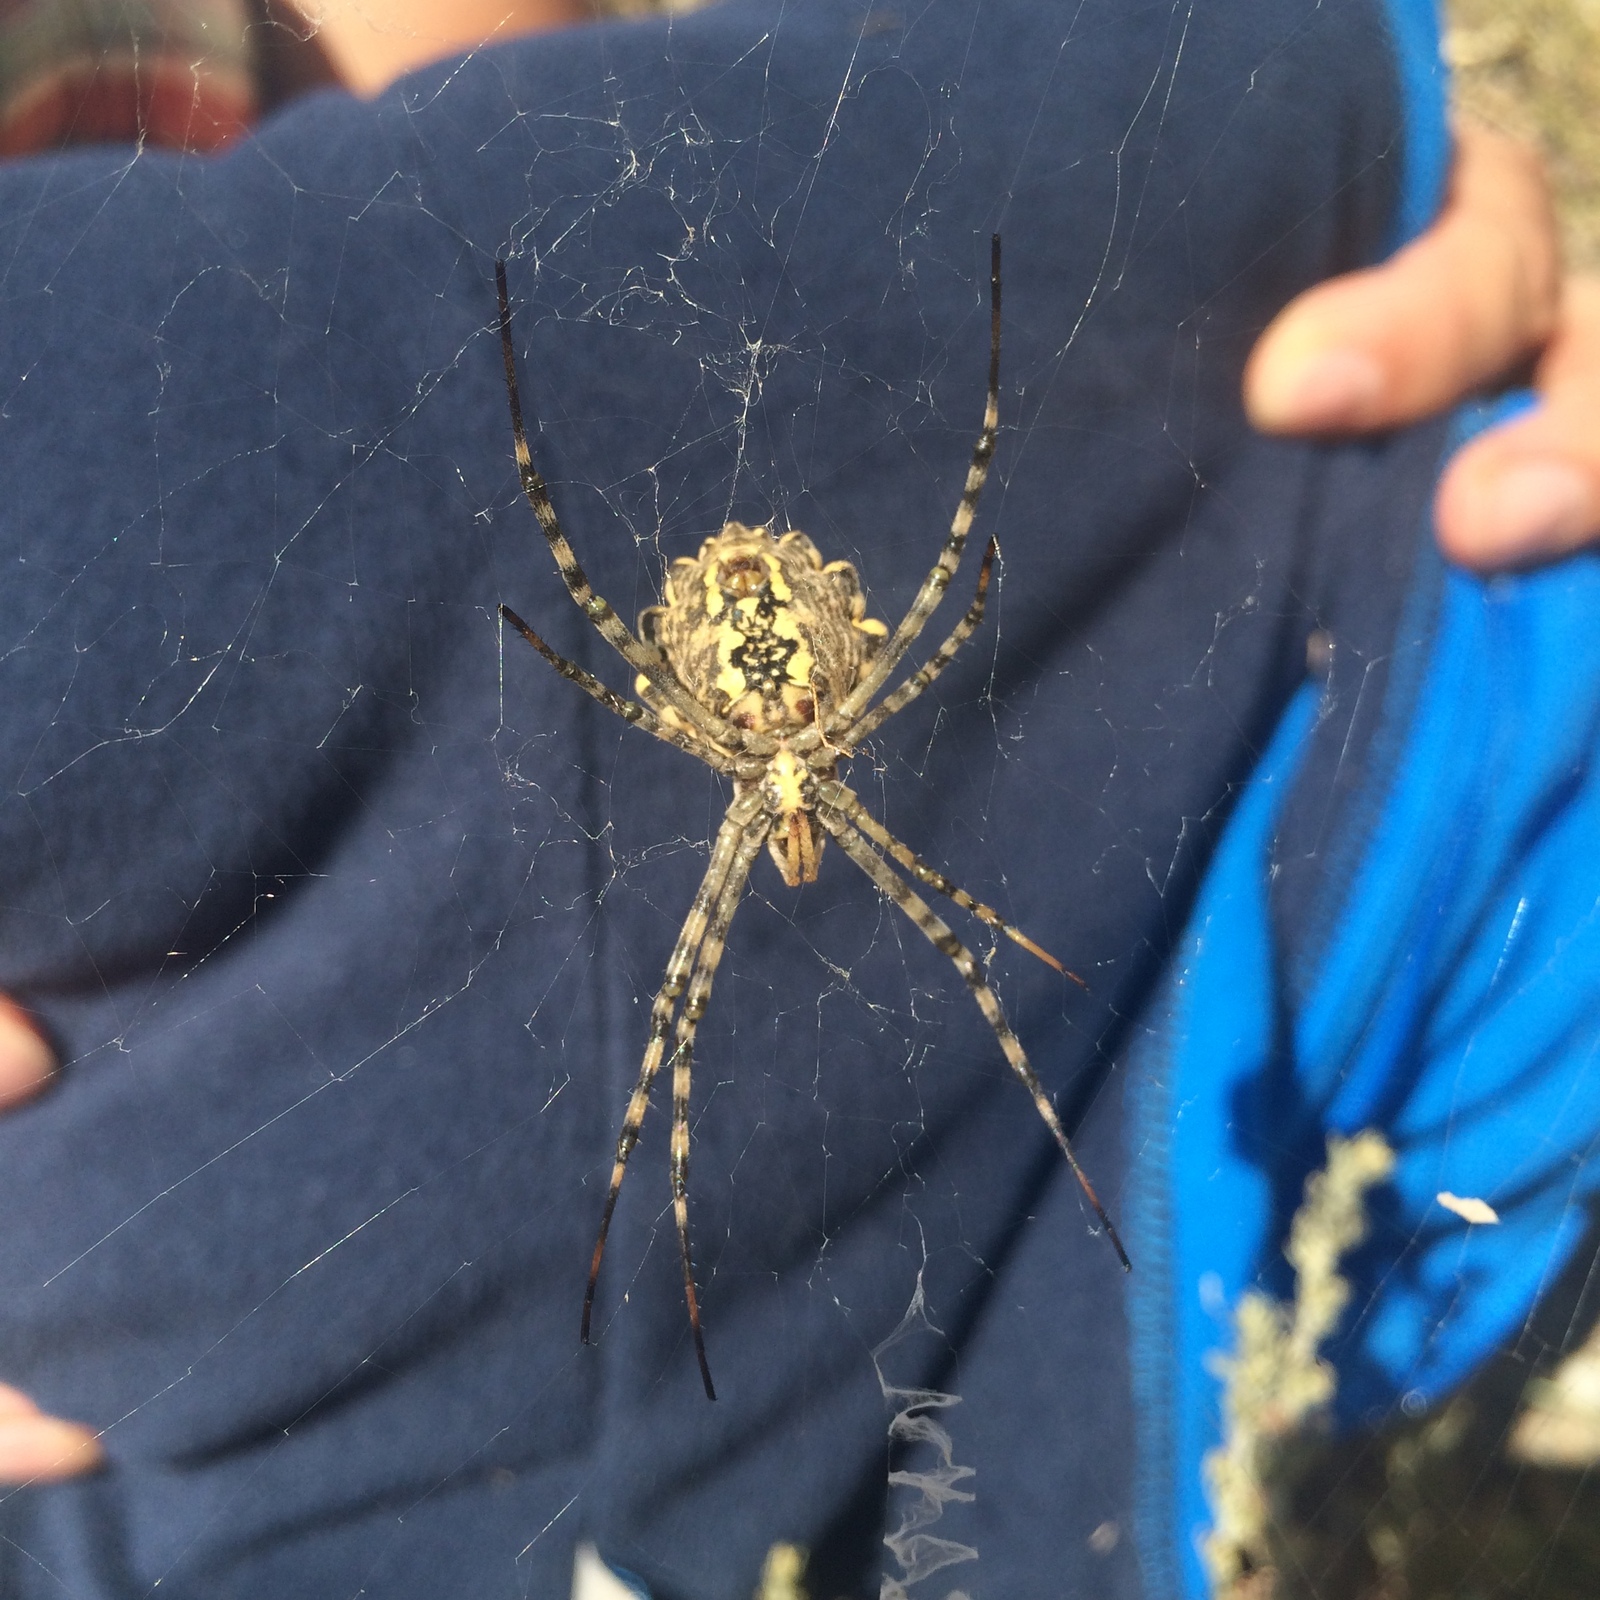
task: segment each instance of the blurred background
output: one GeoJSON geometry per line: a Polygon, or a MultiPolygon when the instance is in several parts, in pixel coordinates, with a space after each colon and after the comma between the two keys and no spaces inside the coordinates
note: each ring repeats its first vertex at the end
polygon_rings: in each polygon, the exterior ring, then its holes
{"type": "Polygon", "coordinates": [[[1586,271],[1600,270],[1600,0],[1450,0],[1446,54],[1456,74],[1457,100],[1465,110],[1499,129],[1533,143],[1543,151],[1556,188],[1570,265],[1586,271]]]}

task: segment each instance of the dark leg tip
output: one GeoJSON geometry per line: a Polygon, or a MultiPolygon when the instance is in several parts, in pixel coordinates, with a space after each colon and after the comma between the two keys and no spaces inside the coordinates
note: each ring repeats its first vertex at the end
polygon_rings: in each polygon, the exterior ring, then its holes
{"type": "Polygon", "coordinates": [[[707,1399],[714,1402],[717,1398],[711,1376],[697,1314],[692,1321],[691,1327],[697,1360],[707,1399]]]}

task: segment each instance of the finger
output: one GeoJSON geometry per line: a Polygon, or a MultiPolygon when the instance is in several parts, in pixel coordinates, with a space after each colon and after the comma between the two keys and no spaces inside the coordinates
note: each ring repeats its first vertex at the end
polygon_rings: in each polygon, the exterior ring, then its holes
{"type": "Polygon", "coordinates": [[[0,1384],[0,1423],[24,1416],[33,1417],[40,1415],[38,1406],[26,1394],[9,1385],[0,1384]]]}
{"type": "Polygon", "coordinates": [[[83,1425],[43,1415],[32,1400],[9,1385],[0,1385],[0,1484],[57,1481],[93,1470],[104,1462],[104,1451],[94,1431],[83,1425]]]}
{"type": "Polygon", "coordinates": [[[56,1063],[53,1051],[27,1013],[10,1001],[0,997],[0,1111],[7,1110],[39,1093],[55,1075],[56,1063]]]}
{"type": "Polygon", "coordinates": [[[1600,278],[1573,278],[1566,286],[1560,323],[1534,375],[1540,398],[1536,409],[1473,440],[1455,455],[1441,479],[1434,506],[1438,539],[1447,556],[1479,569],[1521,564],[1560,556],[1600,537],[1600,278]]]}
{"type": "Polygon", "coordinates": [[[1411,422],[1443,409],[1509,372],[1542,346],[1554,328],[1560,293],[1560,251],[1552,206],[1540,163],[1531,151],[1499,134],[1462,122],[1446,202],[1435,224],[1383,264],[1319,284],[1293,301],[1261,335],[1247,365],[1244,386],[1247,414],[1258,429],[1280,434],[1357,432],[1411,422]]]}

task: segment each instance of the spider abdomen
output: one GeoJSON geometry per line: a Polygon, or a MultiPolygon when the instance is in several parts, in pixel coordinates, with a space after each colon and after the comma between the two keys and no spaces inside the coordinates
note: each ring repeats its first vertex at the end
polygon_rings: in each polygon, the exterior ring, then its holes
{"type": "MultiPolygon", "coordinates": [[[[775,536],[769,529],[731,522],[704,543],[696,557],[676,560],[668,572],[663,605],[646,609],[640,616],[640,636],[661,650],[680,683],[699,704],[736,726],[779,735],[827,721],[831,712],[855,686],[888,633],[884,623],[866,617],[858,576],[849,562],[824,563],[812,540],[798,530],[775,536]]],[[[662,698],[642,675],[637,690],[659,710],[662,698]]]]}

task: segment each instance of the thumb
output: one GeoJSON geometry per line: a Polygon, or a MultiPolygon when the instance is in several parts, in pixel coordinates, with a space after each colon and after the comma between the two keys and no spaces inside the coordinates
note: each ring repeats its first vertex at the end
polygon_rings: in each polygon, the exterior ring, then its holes
{"type": "Polygon", "coordinates": [[[95,1432],[87,1426],[44,1415],[32,1400],[11,1386],[0,1383],[0,1485],[56,1481],[89,1472],[102,1464],[105,1455],[95,1432]]]}
{"type": "Polygon", "coordinates": [[[1556,325],[1560,302],[1559,247],[1550,199],[1537,158],[1508,139],[1466,122],[1458,126],[1456,157],[1443,212],[1427,231],[1384,264],[1321,283],[1295,299],[1269,326],[1250,357],[1245,376],[1245,407],[1256,427],[1275,434],[1348,433],[1406,424],[1443,409],[1508,372],[1544,345],[1556,325]]]}
{"type": "Polygon", "coordinates": [[[22,1008],[0,996],[0,1113],[28,1100],[45,1088],[54,1076],[57,1065],[53,1051],[34,1022],[22,1008]]]}

